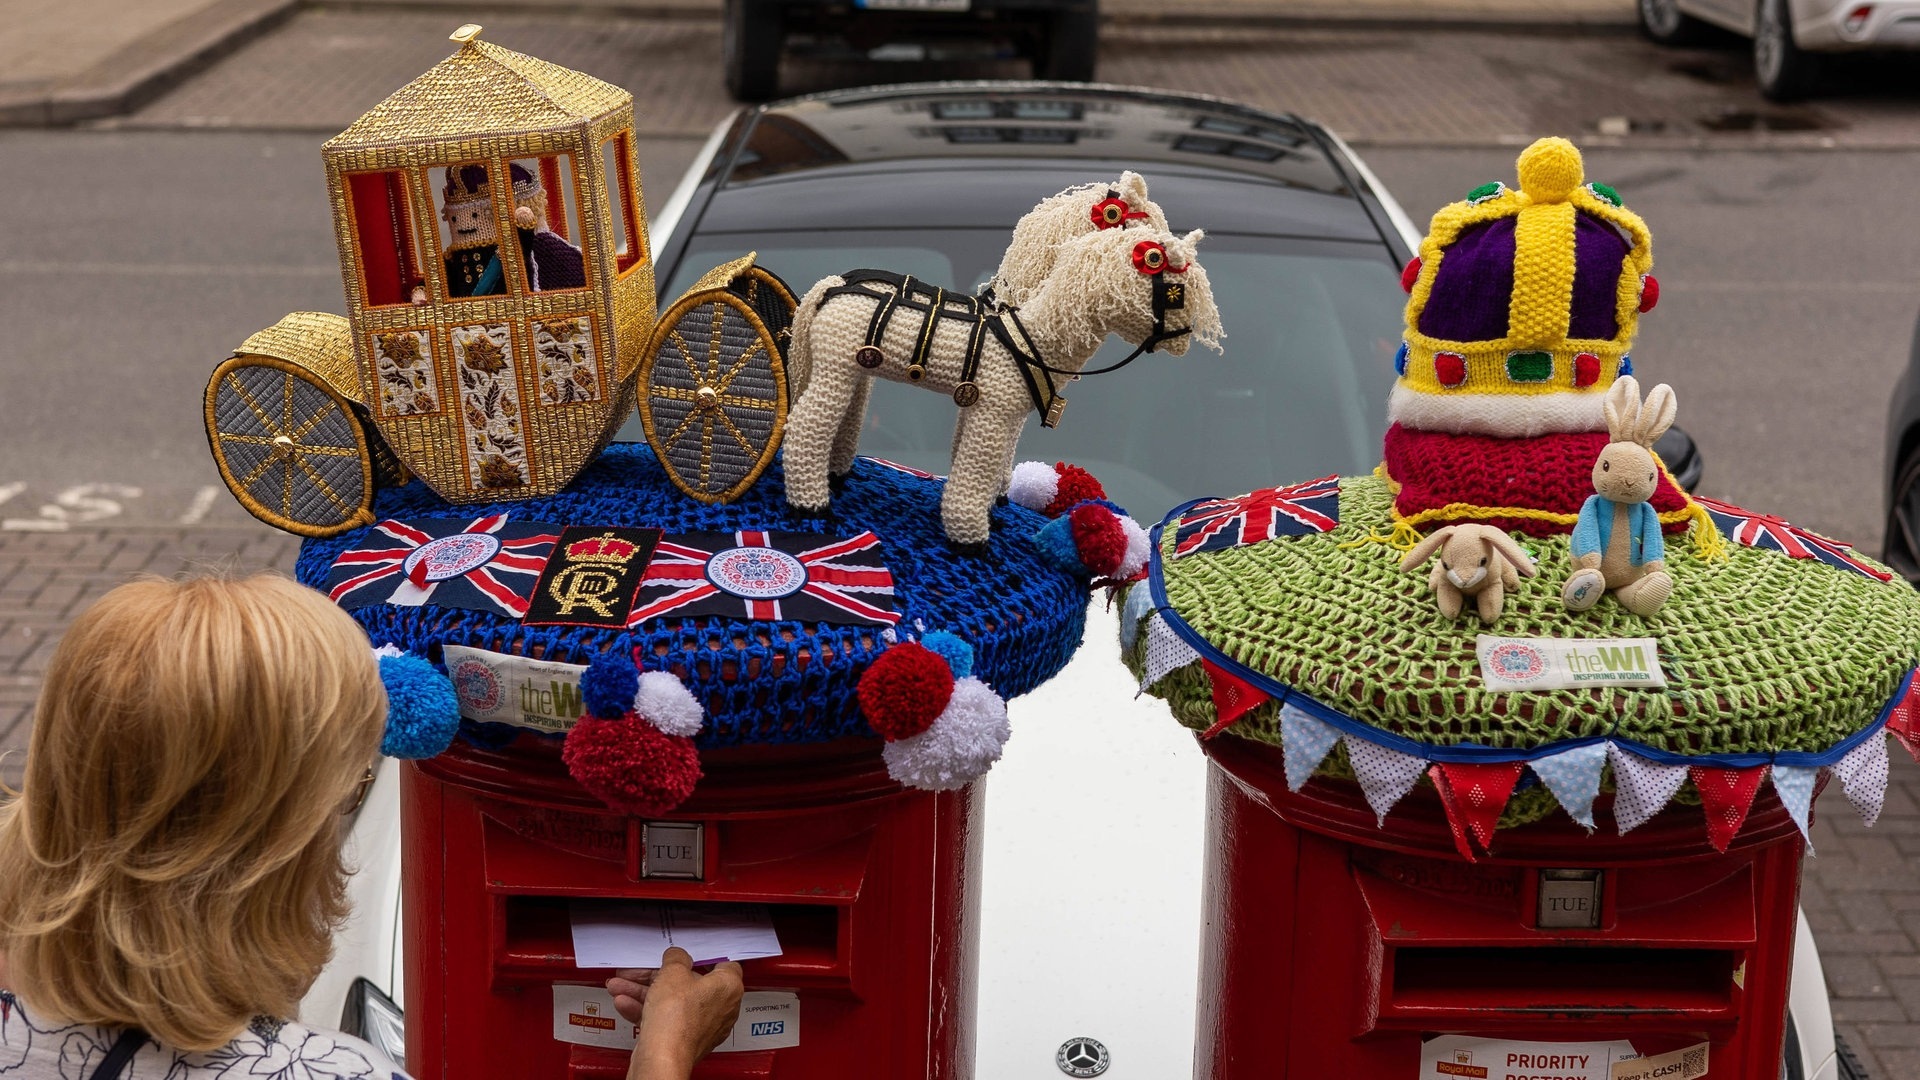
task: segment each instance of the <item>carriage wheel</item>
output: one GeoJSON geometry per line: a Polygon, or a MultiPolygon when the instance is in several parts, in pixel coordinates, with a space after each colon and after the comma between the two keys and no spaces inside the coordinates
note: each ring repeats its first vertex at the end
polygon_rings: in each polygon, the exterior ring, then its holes
{"type": "Polygon", "coordinates": [[[300,364],[265,356],[243,355],[226,360],[215,370],[206,390],[205,415],[208,435],[215,461],[229,489],[246,510],[270,525],[306,537],[328,537],[372,522],[373,458],[367,433],[348,402],[300,364]]]}
{"type": "Polygon", "coordinates": [[[783,360],[787,357],[797,300],[793,292],[780,277],[760,266],[753,264],[728,284],[728,291],[741,298],[751,307],[774,337],[783,360]]]}
{"type": "Polygon", "coordinates": [[[641,362],[639,413],[649,442],[673,483],[689,496],[706,503],[730,502],[746,491],[769,466],[783,434],[788,406],[785,366],[778,340],[748,302],[726,290],[703,290],[684,295],[660,318],[641,362]]]}

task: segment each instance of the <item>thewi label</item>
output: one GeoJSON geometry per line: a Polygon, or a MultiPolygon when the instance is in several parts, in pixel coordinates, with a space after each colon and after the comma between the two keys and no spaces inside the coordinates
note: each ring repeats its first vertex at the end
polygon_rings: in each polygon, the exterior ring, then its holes
{"type": "Polygon", "coordinates": [[[1476,638],[1483,685],[1491,691],[1531,691],[1575,688],[1589,686],[1664,687],[1666,683],[1658,655],[1656,639],[1649,638],[1513,638],[1482,634],[1476,638]]]}
{"type": "Polygon", "coordinates": [[[531,659],[462,646],[444,645],[443,656],[463,717],[478,722],[502,723],[552,734],[566,733],[584,713],[578,681],[586,666],[531,659]]]}

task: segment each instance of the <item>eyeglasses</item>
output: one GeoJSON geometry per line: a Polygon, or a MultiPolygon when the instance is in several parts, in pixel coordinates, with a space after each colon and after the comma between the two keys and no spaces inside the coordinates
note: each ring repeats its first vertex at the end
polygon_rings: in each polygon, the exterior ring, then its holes
{"type": "Polygon", "coordinates": [[[376,778],[376,770],[370,764],[356,783],[350,798],[344,803],[340,811],[341,816],[349,816],[355,813],[363,804],[367,794],[376,778]]]}

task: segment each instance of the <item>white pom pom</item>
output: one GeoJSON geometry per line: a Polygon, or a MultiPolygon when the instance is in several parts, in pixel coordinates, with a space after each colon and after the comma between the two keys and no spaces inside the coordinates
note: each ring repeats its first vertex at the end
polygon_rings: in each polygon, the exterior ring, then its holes
{"type": "Polygon", "coordinates": [[[372,649],[372,653],[375,658],[398,658],[407,654],[394,643],[388,643],[372,649]]]}
{"type": "Polygon", "coordinates": [[[957,680],[947,707],[924,733],[885,744],[883,755],[890,777],[910,787],[935,791],[957,789],[985,774],[999,758],[1010,735],[1005,702],[976,677],[957,680]]]}
{"type": "Polygon", "coordinates": [[[650,671],[641,674],[634,700],[634,712],[664,734],[690,738],[696,736],[704,725],[704,713],[697,700],[678,678],[666,671],[650,671]]]}
{"type": "Polygon", "coordinates": [[[1126,538],[1126,548],[1119,567],[1114,575],[1117,579],[1130,580],[1146,567],[1150,553],[1150,539],[1145,529],[1129,515],[1120,515],[1119,521],[1126,538]]]}
{"type": "Polygon", "coordinates": [[[1035,511],[1043,511],[1053,500],[1058,490],[1059,475],[1054,465],[1038,461],[1028,461],[1017,464],[1012,471],[1009,484],[1008,497],[1011,502],[1035,511]]]}

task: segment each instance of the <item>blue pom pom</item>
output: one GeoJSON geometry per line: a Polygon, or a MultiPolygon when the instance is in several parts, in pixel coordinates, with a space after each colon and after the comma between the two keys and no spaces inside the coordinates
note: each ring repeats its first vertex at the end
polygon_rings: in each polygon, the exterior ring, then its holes
{"type": "Polygon", "coordinates": [[[460,718],[458,701],[451,681],[425,660],[413,655],[379,658],[380,675],[388,697],[388,714],[380,753],[390,757],[415,759],[432,757],[447,749],[459,729],[460,718]]]}
{"type": "Polygon", "coordinates": [[[616,652],[597,655],[581,675],[579,684],[584,704],[591,715],[605,719],[617,719],[632,709],[639,684],[640,672],[632,660],[623,653],[616,652]]]}
{"type": "Polygon", "coordinates": [[[1091,577],[1091,572],[1080,560],[1071,530],[1069,516],[1064,514],[1045,525],[1034,534],[1034,544],[1041,559],[1057,569],[1082,577],[1091,577]]]}
{"type": "Polygon", "coordinates": [[[970,644],[960,637],[947,631],[933,631],[923,636],[918,643],[945,659],[956,680],[971,676],[973,669],[974,653],[970,644]]]}

